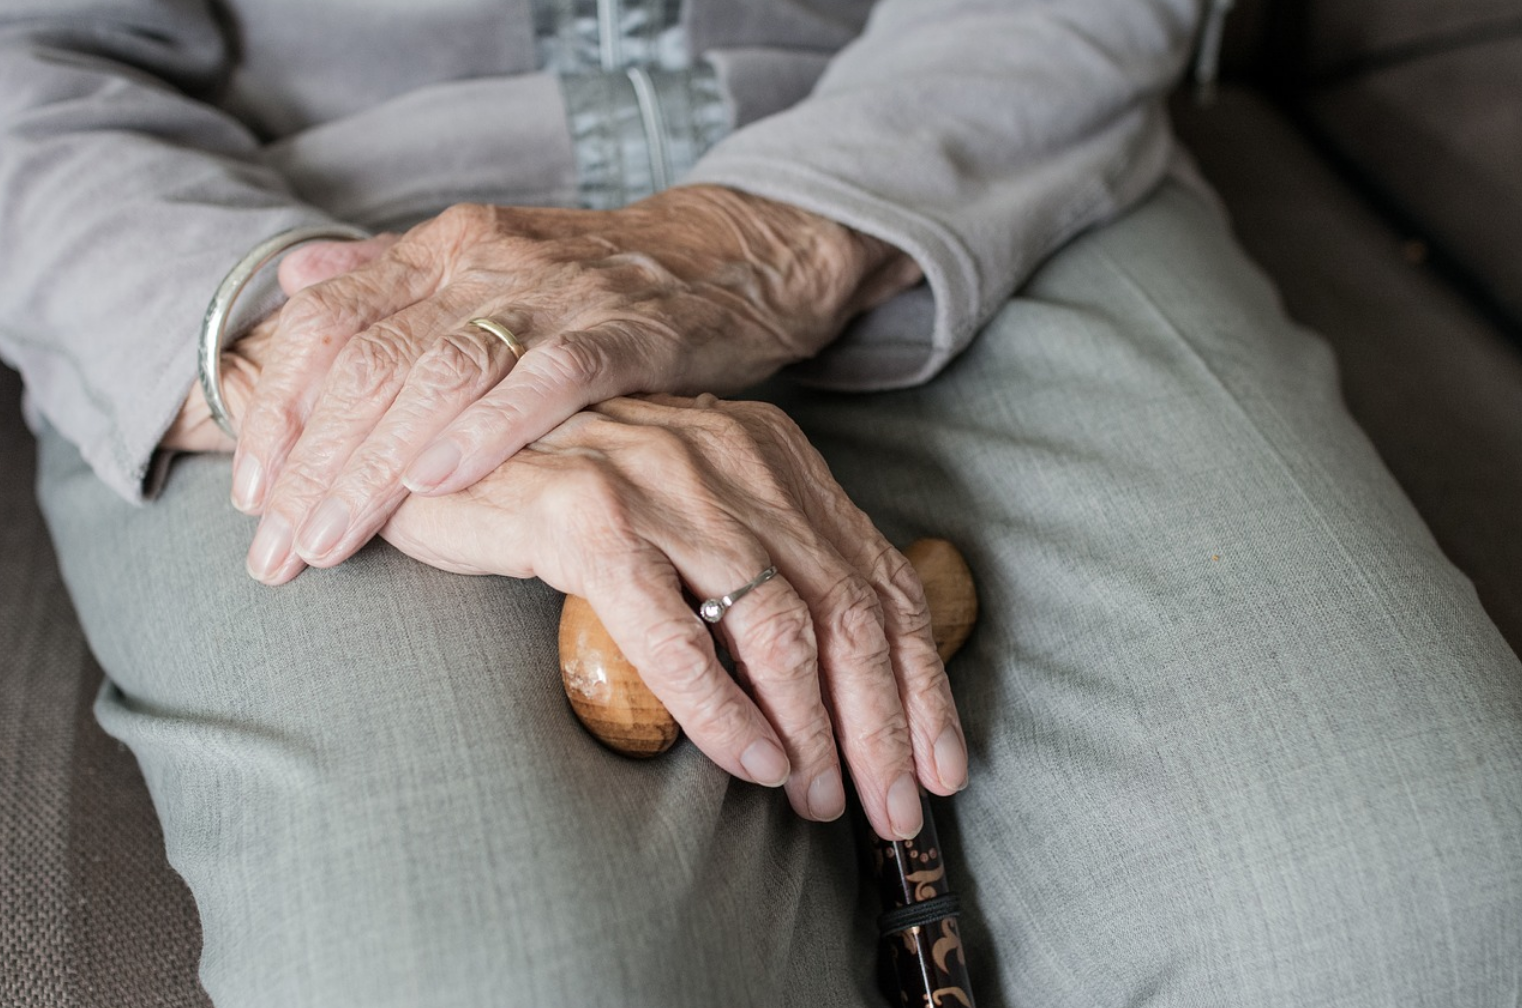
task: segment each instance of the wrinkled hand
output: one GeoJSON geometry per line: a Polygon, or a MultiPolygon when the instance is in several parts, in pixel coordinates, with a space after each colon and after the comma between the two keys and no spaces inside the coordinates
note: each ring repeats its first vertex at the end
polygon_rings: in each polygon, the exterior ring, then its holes
{"type": "Polygon", "coordinates": [[[837,740],[874,830],[887,838],[914,836],[922,824],[916,780],[935,793],[950,794],[965,785],[968,755],[948,684],[931,636],[928,609],[917,574],[836,484],[823,461],[788,418],[771,405],[659,397],[614,400],[576,415],[469,488],[448,497],[410,497],[382,532],[389,541],[418,559],[450,571],[539,577],[560,590],[587,598],[620,648],[698,747],[725,770],[748,781],[785,786],[793,808],[810,819],[832,820],[845,808],[837,740]],[[738,601],[716,627],[750,695],[720,666],[707,628],[682,593],[714,598],[744,584],[770,563],[781,573],[738,601]]]}
{"type": "Polygon", "coordinates": [[[234,468],[234,504],[264,516],[249,553],[249,573],[269,584],[283,583],[309,564],[329,567],[350,555],[380,528],[410,491],[443,495],[470,485],[585,406],[634,391],[693,392],[736,390],[823,348],[853,315],[916,281],[918,269],[896,249],[803,210],[724,189],[700,186],[675,188],[618,211],[595,211],[459,206],[414,229],[374,261],[297,293],[283,309],[270,340],[269,358],[243,418],[234,468]],[[496,338],[465,323],[485,315],[503,322],[528,348],[520,361],[496,338]]]}
{"type": "MultiPolygon", "coordinates": [[[[286,295],[343,274],[377,258],[398,241],[395,234],[383,234],[364,241],[311,243],[299,247],[282,259],[279,269],[279,282],[286,295]]],[[[234,418],[245,416],[266,361],[270,358],[280,325],[279,313],[267,317],[223,351],[221,358],[222,391],[228,410],[234,418]]],[[[232,452],[237,445],[214,422],[200,386],[197,382],[159,443],[162,449],[189,452],[232,452]]]]}

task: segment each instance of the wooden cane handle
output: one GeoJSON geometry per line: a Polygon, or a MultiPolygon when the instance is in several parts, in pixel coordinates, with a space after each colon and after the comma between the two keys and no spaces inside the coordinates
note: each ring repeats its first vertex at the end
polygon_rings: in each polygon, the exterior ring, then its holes
{"type": "MultiPolygon", "coordinates": [[[[672,716],[648,688],[608,634],[588,602],[577,596],[566,596],[560,625],[559,646],[563,684],[574,713],[595,738],[617,753],[636,758],[648,758],[664,752],[676,741],[680,730],[672,716]]],[[[936,647],[943,661],[948,661],[968,637],[977,616],[977,599],[970,571],[961,554],[949,542],[939,539],[920,539],[904,552],[924,584],[936,647]]]]}

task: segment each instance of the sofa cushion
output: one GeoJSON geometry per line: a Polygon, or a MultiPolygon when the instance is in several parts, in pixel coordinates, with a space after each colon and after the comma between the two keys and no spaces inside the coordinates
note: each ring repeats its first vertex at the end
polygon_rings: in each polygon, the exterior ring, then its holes
{"type": "Polygon", "coordinates": [[[1400,61],[1312,88],[1304,94],[1302,107],[1317,130],[1350,164],[1351,168],[1444,256],[1474,281],[1487,300],[1522,331],[1522,33],[1485,40],[1400,61]]]}
{"type": "Polygon", "coordinates": [[[1359,67],[1466,44],[1470,41],[1500,36],[1522,29],[1522,12],[1514,0],[1299,0],[1295,2],[1279,2],[1291,12],[1284,16],[1298,20],[1298,41],[1301,68],[1317,79],[1359,67]]]}
{"type": "Polygon", "coordinates": [[[90,706],[103,675],[86,648],[33,497],[33,441],[20,423],[18,378],[0,367],[0,659],[0,908],[0,1004],[29,1006],[100,1005],[196,1008],[208,1004],[195,977],[200,928],[187,890],[164,860],[163,842],[143,781],[130,754],[95,725],[90,706]]]}
{"type": "Polygon", "coordinates": [[[1222,64],[1227,79],[1264,85],[1291,108],[1347,173],[1386,212],[1424,240],[1437,262],[1503,325],[1522,338],[1522,173],[1515,167],[1522,162],[1522,7],[1514,0],[1235,0],[1227,26],[1222,64]]]}

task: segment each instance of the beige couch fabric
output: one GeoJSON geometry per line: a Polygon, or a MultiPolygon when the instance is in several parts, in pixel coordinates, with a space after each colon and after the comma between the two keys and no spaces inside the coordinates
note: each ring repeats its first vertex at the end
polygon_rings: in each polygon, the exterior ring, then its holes
{"type": "Polygon", "coordinates": [[[0,1005],[17,1008],[80,1006],[190,1008],[207,1004],[194,977],[200,931],[187,890],[164,861],[162,838],[137,767],[128,752],[100,730],[89,711],[102,674],[88,652],[63,586],[32,492],[33,443],[20,421],[18,377],[0,368],[0,584],[0,919],[0,1005]]]}

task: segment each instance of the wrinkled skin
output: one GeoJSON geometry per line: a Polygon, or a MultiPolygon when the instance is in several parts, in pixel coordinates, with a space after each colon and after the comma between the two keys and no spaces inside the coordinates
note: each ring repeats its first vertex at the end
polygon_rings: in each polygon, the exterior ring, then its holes
{"type": "Polygon", "coordinates": [[[884,837],[911,837],[921,827],[916,779],[934,792],[948,795],[966,784],[967,753],[942,664],[935,652],[924,595],[913,569],[834,482],[823,460],[784,413],[766,404],[661,397],[615,399],[575,416],[464,491],[438,498],[410,497],[382,534],[413,557],[448,570],[538,577],[555,587],[587,598],[627,657],[696,744],[720,766],[746,780],[785,787],[795,810],[810,819],[834,819],[844,808],[836,740],[875,829],[884,837]],[[770,562],[781,572],[734,606],[717,626],[753,696],[753,703],[717,662],[710,635],[682,593],[684,584],[699,598],[719,596],[747,581],[770,562]]]}
{"type": "Polygon", "coordinates": [[[369,540],[409,492],[443,494],[463,488],[585,406],[635,392],[722,393],[738,390],[822,349],[852,316],[918,279],[917,267],[894,248],[800,209],[716,187],[679,187],[615,212],[459,205],[394,241],[368,243],[371,261],[294,294],[270,336],[269,358],[242,419],[234,467],[234,504],[264,517],[249,554],[250,574],[272,585],[291,579],[306,564],[331,567],[369,540]],[[495,317],[529,349],[519,361],[502,341],[465,323],[477,316],[495,317]]]}
{"type": "MultiPolygon", "coordinates": [[[[617,398],[638,388],[738,387],[820,349],[849,317],[916,278],[893,250],[827,222],[810,230],[791,207],[757,218],[723,190],[688,190],[705,211],[663,231],[670,205],[603,213],[460,208],[400,238],[308,245],[285,259],[280,279],[293,300],[224,353],[224,393],[233,416],[245,418],[237,449],[235,497],[265,517],[250,554],[250,573],[274,585],[297,575],[306,560],[326,567],[341,561],[376,531],[416,559],[451,571],[539,577],[558,589],[586,596],[617,642],[696,744],[725,770],[754,783],[785,786],[794,809],[810,819],[833,819],[845,807],[839,760],[844,756],[874,828],[885,837],[914,835],[921,825],[916,782],[942,795],[966,785],[967,753],[915,572],[846,496],[795,424],[769,405],[671,397],[617,398]],[[728,613],[717,629],[741,670],[743,689],[718,665],[711,637],[682,592],[714,597],[745,583],[770,562],[781,572],[728,613]],[[450,474],[410,495],[402,477],[430,442],[462,447],[450,474]],[[325,552],[305,548],[311,513],[325,497],[345,502],[345,532],[325,552]],[[531,348],[518,363],[498,339],[457,324],[478,314],[503,320],[531,348]],[[784,230],[809,248],[768,246],[784,230]],[[276,477],[247,478],[248,459],[276,477]],[[642,241],[659,254],[618,251],[642,241]]],[[[184,450],[230,450],[196,391],[163,443],[184,450]]]]}

